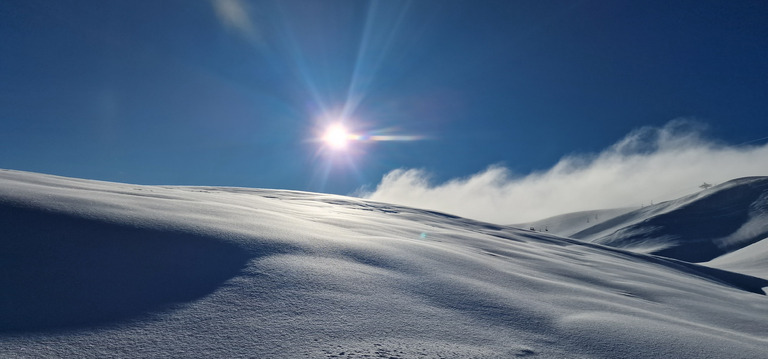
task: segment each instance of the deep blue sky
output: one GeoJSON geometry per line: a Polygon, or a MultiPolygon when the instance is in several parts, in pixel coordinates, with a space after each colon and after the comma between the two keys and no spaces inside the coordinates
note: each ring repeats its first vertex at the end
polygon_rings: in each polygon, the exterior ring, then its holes
{"type": "Polygon", "coordinates": [[[377,184],[383,174],[397,168],[424,168],[434,173],[437,180],[472,174],[498,162],[521,174],[547,168],[569,153],[598,152],[641,125],[660,125],[679,117],[692,117],[709,124],[712,136],[732,145],[768,136],[768,1],[444,1],[239,1],[247,11],[239,28],[218,15],[212,2],[184,0],[134,1],[7,0],[0,2],[0,167],[86,178],[146,184],[222,185],[350,193],[361,186],[377,184]],[[424,136],[423,141],[352,143],[353,160],[318,153],[317,128],[325,110],[341,109],[351,94],[362,99],[347,121],[359,130],[389,129],[391,134],[424,136]]]}

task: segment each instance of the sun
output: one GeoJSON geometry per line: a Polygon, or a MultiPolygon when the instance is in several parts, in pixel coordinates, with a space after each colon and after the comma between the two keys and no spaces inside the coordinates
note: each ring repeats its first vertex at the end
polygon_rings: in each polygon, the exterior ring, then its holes
{"type": "Polygon", "coordinates": [[[350,134],[344,126],[340,124],[335,124],[327,128],[322,138],[324,143],[328,146],[333,149],[340,150],[347,148],[348,143],[351,138],[350,134]]]}

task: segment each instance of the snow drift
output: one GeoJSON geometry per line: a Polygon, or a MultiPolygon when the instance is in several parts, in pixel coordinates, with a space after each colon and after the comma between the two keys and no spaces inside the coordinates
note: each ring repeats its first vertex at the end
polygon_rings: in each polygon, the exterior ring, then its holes
{"type": "Polygon", "coordinates": [[[550,229],[554,233],[595,243],[694,262],[709,261],[762,240],[768,236],[768,177],[748,177],[733,180],[682,198],[632,210],[624,209],[572,213],[525,224],[531,226],[550,229]]]}
{"type": "Polygon", "coordinates": [[[762,317],[768,307],[762,288],[768,286],[768,280],[674,260],[428,211],[338,196],[299,192],[232,188],[141,186],[74,179],[4,170],[0,174],[0,266],[0,357],[102,357],[437,358],[501,358],[535,356],[546,358],[763,357],[768,329],[762,317]]]}

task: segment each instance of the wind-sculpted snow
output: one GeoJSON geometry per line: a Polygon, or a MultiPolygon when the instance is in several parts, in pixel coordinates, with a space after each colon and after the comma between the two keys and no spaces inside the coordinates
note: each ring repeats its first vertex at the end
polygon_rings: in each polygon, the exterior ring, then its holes
{"type": "Polygon", "coordinates": [[[768,279],[768,237],[762,240],[733,252],[727,254],[703,264],[713,267],[743,273],[762,278],[768,279]]]}
{"type": "Polygon", "coordinates": [[[766,280],[677,261],[433,212],[337,196],[299,192],[232,188],[139,186],[80,180],[11,171],[0,172],[0,203],[3,247],[0,357],[29,358],[49,357],[320,358],[614,358],[621,357],[644,358],[764,358],[768,332],[762,313],[768,312],[768,301],[760,289],[768,285],[766,280]]]}
{"type": "Polygon", "coordinates": [[[234,245],[189,233],[151,229],[106,223],[43,210],[3,205],[0,209],[0,227],[4,233],[0,246],[0,261],[4,270],[0,282],[0,331],[35,331],[88,326],[111,322],[143,314],[148,311],[169,308],[177,303],[190,301],[208,295],[224,282],[237,274],[254,254],[234,245]]]}
{"type": "Polygon", "coordinates": [[[560,236],[566,237],[570,237],[579,232],[611,219],[633,211],[636,208],[618,208],[614,209],[583,211],[563,214],[532,222],[514,224],[511,226],[525,229],[532,228],[537,231],[542,232],[546,232],[560,236]]]}
{"type": "MultiPolygon", "coordinates": [[[[551,223],[555,233],[590,242],[694,262],[708,261],[761,240],[768,236],[768,177],[749,177],[731,181],[683,198],[645,207],[613,216],[600,216],[596,214],[611,211],[594,211],[568,214],[538,221],[533,224],[540,228],[551,223]]],[[[616,213],[622,210],[611,210],[616,213]]]]}

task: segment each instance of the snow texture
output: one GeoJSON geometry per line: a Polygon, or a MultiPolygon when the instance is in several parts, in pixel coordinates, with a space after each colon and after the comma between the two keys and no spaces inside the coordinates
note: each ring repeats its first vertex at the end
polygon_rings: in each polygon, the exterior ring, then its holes
{"type": "Polygon", "coordinates": [[[768,300],[761,288],[768,286],[768,280],[670,259],[507,226],[488,224],[441,213],[339,196],[300,192],[235,188],[144,186],[92,181],[12,171],[0,171],[0,357],[19,358],[64,357],[91,358],[505,358],[526,357],[549,358],[764,358],[768,344],[768,300]]]}
{"type": "Polygon", "coordinates": [[[540,232],[543,231],[560,236],[567,237],[572,237],[574,234],[608,220],[632,211],[636,208],[617,208],[617,209],[583,211],[563,214],[532,222],[516,224],[511,225],[515,227],[532,229],[540,232]]]}
{"type": "Polygon", "coordinates": [[[703,264],[713,267],[746,274],[754,276],[768,279],[768,237],[755,243],[735,251],[724,255],[703,264]]]}
{"type": "Polygon", "coordinates": [[[646,253],[650,253],[692,262],[702,262],[709,261],[757,242],[768,237],[768,177],[750,177],[733,180],[689,196],[629,211],[622,209],[573,213],[531,223],[541,229],[549,223],[553,223],[554,233],[590,242],[646,253]]]}

